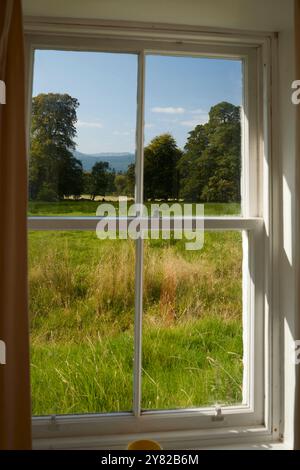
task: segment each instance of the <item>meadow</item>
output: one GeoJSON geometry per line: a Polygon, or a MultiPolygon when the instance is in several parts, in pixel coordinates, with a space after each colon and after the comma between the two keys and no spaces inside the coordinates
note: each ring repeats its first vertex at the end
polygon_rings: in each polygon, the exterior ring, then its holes
{"type": "MultiPolygon", "coordinates": [[[[70,199],[58,202],[48,203],[49,202],[31,201],[29,204],[28,212],[29,216],[95,216],[97,208],[103,199],[101,197],[100,200],[92,201],[87,199],[75,201],[70,199]]],[[[206,217],[207,216],[240,215],[240,204],[236,203],[206,203],[204,208],[206,217]]],[[[111,201],[108,197],[106,200],[112,202],[114,206],[118,209],[118,204],[113,197],[111,201]]],[[[145,204],[149,206],[150,202],[145,204]]],[[[171,200],[169,204],[173,204],[171,200]]]]}
{"type": "MultiPolygon", "coordinates": [[[[99,240],[94,232],[29,232],[29,260],[32,402],[34,415],[128,411],[132,410],[134,299],[135,246],[132,240],[99,240]]],[[[242,334],[242,238],[240,232],[207,232],[203,249],[199,251],[185,251],[185,240],[145,240],[143,337],[143,362],[142,409],[163,409],[240,403],[242,398],[243,353],[242,334]]],[[[30,203],[29,215],[94,215],[99,202],[83,201],[65,201],[58,203],[30,203]]],[[[238,214],[238,204],[212,204],[205,207],[206,215],[238,214]]]]}

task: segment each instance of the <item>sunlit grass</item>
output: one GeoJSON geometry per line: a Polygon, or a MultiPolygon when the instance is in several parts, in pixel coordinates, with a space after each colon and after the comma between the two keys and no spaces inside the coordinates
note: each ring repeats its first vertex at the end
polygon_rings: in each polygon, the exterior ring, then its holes
{"type": "MultiPolygon", "coordinates": [[[[98,240],[94,232],[31,232],[29,256],[32,384],[33,414],[40,414],[127,411],[132,407],[134,296],[134,275],[135,247],[133,241],[98,240]]],[[[241,265],[242,255],[241,234],[237,232],[207,232],[204,247],[201,251],[185,251],[185,240],[161,240],[145,241],[143,362],[143,408],[172,408],[210,405],[216,403],[233,404],[241,401],[242,371],[242,324],[241,265]]]]}
{"type": "MultiPolygon", "coordinates": [[[[143,339],[143,395],[142,406],[146,409],[159,409],[213,405],[217,403],[237,403],[241,401],[242,357],[241,324],[235,320],[222,321],[221,319],[204,317],[200,320],[174,327],[145,328],[143,339]]],[[[82,336],[81,342],[66,342],[62,341],[34,342],[32,348],[32,370],[33,411],[35,415],[54,414],[130,411],[132,407],[132,379],[133,339],[132,330],[121,333],[91,338],[82,336]]]]}
{"type": "MultiPolygon", "coordinates": [[[[63,201],[50,203],[42,202],[30,201],[28,212],[29,216],[95,216],[98,207],[101,201],[78,200],[79,201],[69,200],[65,200],[63,201]]],[[[239,203],[204,203],[205,216],[209,216],[214,215],[218,216],[225,215],[240,215],[241,208],[239,203]]],[[[118,202],[114,201],[108,201],[116,207],[116,212],[118,212],[118,202]]],[[[148,208],[150,205],[150,201],[145,204],[148,208]]],[[[173,204],[171,200],[169,204],[173,204]]],[[[184,202],[180,202],[181,206],[184,202]]]]}

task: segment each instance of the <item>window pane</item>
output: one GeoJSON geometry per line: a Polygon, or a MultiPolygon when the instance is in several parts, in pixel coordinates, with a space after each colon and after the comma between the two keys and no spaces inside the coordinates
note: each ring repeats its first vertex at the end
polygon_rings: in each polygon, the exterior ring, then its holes
{"type": "Polygon", "coordinates": [[[242,234],[238,232],[205,232],[204,247],[198,251],[187,251],[185,246],[186,240],[153,240],[145,242],[143,356],[142,409],[172,409],[208,406],[217,404],[224,405],[242,403],[243,372],[242,265],[242,234]]]}
{"type": "Polygon", "coordinates": [[[241,198],[241,128],[240,124],[242,100],[242,62],[235,60],[230,60],[184,57],[153,56],[149,55],[146,61],[146,88],[145,169],[144,182],[146,200],[178,200],[182,202],[205,203],[205,215],[239,215],[241,198]]]}
{"type": "Polygon", "coordinates": [[[37,50],[35,54],[31,134],[31,147],[29,169],[29,214],[45,216],[50,215],[66,216],[81,215],[95,215],[99,201],[116,201],[120,195],[134,198],[135,176],[135,151],[137,84],[137,55],[129,54],[37,50]]]}
{"type": "Polygon", "coordinates": [[[33,415],[130,411],[132,408],[132,392],[134,292],[135,248],[133,241],[107,240],[99,240],[93,232],[29,232],[29,259],[31,346],[31,374],[33,415]]]}

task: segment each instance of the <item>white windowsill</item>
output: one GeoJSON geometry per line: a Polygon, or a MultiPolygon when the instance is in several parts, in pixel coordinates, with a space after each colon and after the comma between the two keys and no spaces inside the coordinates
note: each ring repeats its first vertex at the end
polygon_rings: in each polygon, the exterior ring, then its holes
{"type": "MultiPolygon", "coordinates": [[[[170,442],[167,448],[165,446],[165,450],[216,450],[283,450],[293,450],[291,446],[286,443],[278,441],[271,442],[269,441],[261,442],[243,443],[235,444],[231,443],[220,445],[213,445],[194,447],[190,447],[172,446],[170,442]]],[[[97,450],[101,451],[106,450],[126,450],[126,446],[113,445],[105,447],[97,445],[94,439],[90,440],[82,439],[70,439],[63,444],[57,445],[51,442],[46,442],[43,440],[34,443],[33,448],[35,450],[57,450],[55,449],[64,450],[97,450]]],[[[130,437],[127,442],[131,442],[130,437]]]]}
{"type": "Polygon", "coordinates": [[[216,446],[204,447],[200,447],[195,450],[291,450],[293,449],[286,444],[278,441],[279,442],[265,442],[244,444],[232,445],[216,446]]]}
{"type": "Polygon", "coordinates": [[[33,448],[39,450],[44,449],[53,450],[126,450],[129,443],[136,440],[145,439],[149,439],[154,440],[160,443],[163,449],[168,450],[228,449],[229,450],[239,449],[264,450],[286,450],[291,449],[286,442],[281,442],[277,436],[271,434],[269,430],[263,426],[255,426],[251,427],[231,427],[207,430],[196,430],[153,432],[109,434],[108,435],[92,434],[84,436],[62,436],[56,435],[53,429],[53,436],[49,435],[33,439],[33,448]]]}

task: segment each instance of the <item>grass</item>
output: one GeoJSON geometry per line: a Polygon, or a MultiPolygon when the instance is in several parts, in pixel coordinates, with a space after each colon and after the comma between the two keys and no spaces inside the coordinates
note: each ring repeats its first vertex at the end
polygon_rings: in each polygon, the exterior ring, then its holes
{"type": "MultiPolygon", "coordinates": [[[[217,402],[228,403],[238,403],[241,398],[241,352],[240,327],[237,322],[224,322],[219,319],[202,318],[202,320],[171,329],[166,327],[147,329],[144,335],[143,374],[143,395],[142,406],[146,409],[161,409],[213,404],[217,402]]],[[[86,413],[128,411],[132,409],[132,371],[133,339],[132,332],[128,331],[121,334],[95,338],[83,337],[81,343],[73,343],[59,341],[46,344],[34,344],[32,348],[32,379],[34,414],[86,413]]]]}
{"type": "MultiPolygon", "coordinates": [[[[76,201],[72,200],[65,200],[58,202],[51,203],[43,202],[37,202],[29,201],[28,215],[32,216],[95,216],[97,208],[101,202],[99,201],[80,200],[76,201]]],[[[240,204],[234,203],[227,204],[223,203],[205,203],[205,215],[209,216],[213,215],[217,216],[226,215],[240,215],[240,204]]],[[[114,201],[110,201],[116,208],[118,207],[118,203],[114,201]]],[[[148,206],[151,203],[147,203],[148,206]]]]}
{"type": "MultiPolygon", "coordinates": [[[[34,415],[97,412],[127,411],[132,409],[132,377],[134,309],[134,272],[135,250],[133,241],[111,240],[99,241],[93,232],[29,232],[31,350],[33,411],[34,415]]],[[[143,389],[142,408],[147,409],[160,409],[210,405],[215,403],[230,404],[241,402],[242,372],[242,309],[241,276],[242,249],[241,236],[238,232],[210,232],[206,234],[204,248],[200,251],[185,251],[185,240],[156,240],[145,242],[143,353],[143,389]]],[[[69,215],[78,211],[78,202],[73,202],[73,213],[68,201],[69,215]]],[[[51,203],[46,216],[56,210],[51,203]]]]}

